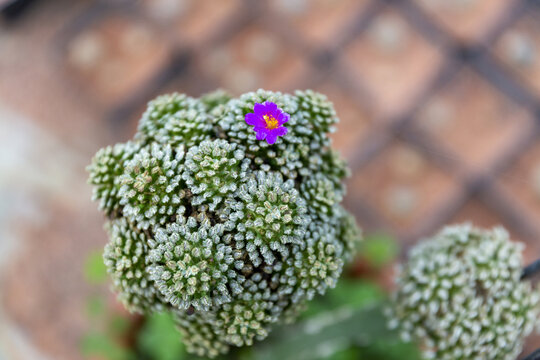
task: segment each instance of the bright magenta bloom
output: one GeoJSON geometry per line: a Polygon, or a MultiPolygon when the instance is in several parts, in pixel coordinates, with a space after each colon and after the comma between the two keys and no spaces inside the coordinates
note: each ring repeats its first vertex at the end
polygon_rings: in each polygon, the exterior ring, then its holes
{"type": "Polygon", "coordinates": [[[288,121],[290,117],[290,115],[284,112],[273,102],[266,101],[264,104],[256,103],[254,106],[254,112],[246,114],[245,120],[248,125],[254,126],[254,130],[256,133],[256,140],[262,140],[266,139],[267,143],[271,145],[275,143],[278,136],[284,136],[287,132],[287,128],[282,125],[288,121]]]}

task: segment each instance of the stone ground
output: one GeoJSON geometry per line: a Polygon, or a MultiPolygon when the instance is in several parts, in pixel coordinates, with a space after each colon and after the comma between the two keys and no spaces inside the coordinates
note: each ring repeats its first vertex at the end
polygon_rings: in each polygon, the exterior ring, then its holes
{"type": "MultiPolygon", "coordinates": [[[[334,143],[349,160],[353,169],[346,203],[367,231],[382,229],[396,236],[406,249],[421,237],[429,235],[445,223],[470,220],[481,226],[504,224],[516,239],[528,244],[524,256],[528,262],[540,256],[540,20],[539,6],[534,1],[472,0],[449,3],[438,0],[377,1],[331,0],[214,1],[206,0],[76,1],[61,0],[35,3],[17,19],[0,24],[0,192],[0,359],[80,359],[79,341],[89,326],[84,307],[89,296],[100,294],[115,303],[107,287],[90,286],[83,280],[82,265],[90,252],[100,250],[105,242],[101,216],[91,201],[84,168],[99,147],[131,138],[145,103],[160,92],[179,91],[195,96],[221,86],[236,94],[261,87],[281,91],[310,87],[328,94],[342,119],[334,143]]],[[[529,351],[539,344],[531,339],[529,351]]]]}

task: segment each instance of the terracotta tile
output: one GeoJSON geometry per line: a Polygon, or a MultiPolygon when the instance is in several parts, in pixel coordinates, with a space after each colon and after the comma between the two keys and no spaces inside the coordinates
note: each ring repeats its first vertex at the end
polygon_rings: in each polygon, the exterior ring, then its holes
{"type": "Polygon", "coordinates": [[[526,340],[523,351],[522,352],[522,357],[520,357],[520,359],[532,353],[537,350],[540,343],[540,336],[536,333],[532,333],[526,340]]]}
{"type": "Polygon", "coordinates": [[[456,1],[434,0],[414,0],[427,14],[435,19],[442,27],[464,43],[472,43],[479,42],[484,39],[489,32],[496,26],[498,22],[509,10],[511,6],[517,4],[517,1],[511,0],[460,0],[456,1]]]}
{"type": "Polygon", "coordinates": [[[96,19],[83,30],[72,37],[67,43],[65,56],[66,66],[72,71],[68,76],[73,77],[79,87],[99,103],[109,107],[114,104],[125,100],[131,95],[142,89],[158,72],[169,60],[170,50],[162,35],[150,26],[142,21],[123,14],[111,14],[96,19]]]}
{"type": "Polygon", "coordinates": [[[26,337],[52,359],[79,359],[79,338],[88,329],[83,309],[88,296],[95,290],[107,297],[108,291],[106,286],[92,290],[82,277],[82,266],[89,250],[102,248],[106,239],[103,227],[103,217],[97,210],[97,204],[90,202],[91,188],[86,182],[87,176],[84,168],[90,161],[91,153],[81,153],[71,147],[67,147],[57,139],[54,133],[47,132],[24,118],[4,111],[0,108],[0,141],[12,151],[0,157],[0,197],[3,201],[0,205],[0,251],[9,251],[0,255],[0,312],[26,337]]]}
{"type": "Polygon", "coordinates": [[[536,229],[538,236],[540,236],[540,140],[537,140],[535,144],[518,158],[508,170],[499,177],[498,182],[502,187],[503,191],[507,194],[509,199],[516,204],[521,215],[536,229]]]}
{"type": "Polygon", "coordinates": [[[405,143],[396,141],[375,157],[364,167],[358,170],[353,176],[350,182],[349,191],[351,197],[365,202],[375,209],[393,226],[402,234],[406,234],[424,222],[439,210],[443,208],[460,192],[459,186],[454,178],[434,164],[415,148],[405,143]]]}
{"type": "Polygon", "coordinates": [[[540,95],[540,9],[530,11],[502,35],[497,41],[493,49],[496,55],[510,70],[525,86],[535,93],[538,98],[540,95]]]}
{"type": "Polygon", "coordinates": [[[217,80],[220,86],[236,94],[261,88],[272,90],[286,91],[294,89],[296,84],[308,74],[309,66],[300,52],[262,24],[254,24],[245,28],[219,47],[202,49],[198,55],[196,63],[202,71],[217,80]]]}
{"type": "Polygon", "coordinates": [[[353,160],[362,147],[362,143],[366,142],[372,131],[376,131],[375,126],[375,120],[373,114],[366,105],[361,103],[355,99],[345,90],[338,85],[329,81],[314,87],[314,90],[318,91],[326,95],[333,104],[338,116],[340,120],[336,127],[336,132],[331,135],[334,147],[341,152],[343,156],[349,160],[353,160]]]}
{"type": "Polygon", "coordinates": [[[468,170],[479,173],[489,171],[496,162],[502,156],[526,134],[533,128],[534,121],[529,113],[500,92],[473,71],[467,69],[461,72],[447,85],[430,99],[420,110],[414,123],[426,133],[432,136],[437,144],[450,150],[450,156],[456,156],[468,170]]]}
{"type": "Polygon", "coordinates": [[[371,97],[378,112],[384,116],[389,117],[395,116],[407,109],[426,86],[434,77],[441,66],[442,60],[441,54],[435,46],[429,42],[420,34],[395,10],[388,9],[381,14],[374,18],[368,29],[355,39],[345,51],[344,61],[351,73],[350,76],[364,86],[371,97]]]}
{"type": "Polygon", "coordinates": [[[335,1],[331,0],[298,1],[282,0],[270,0],[269,3],[272,10],[276,12],[276,16],[283,18],[289,21],[293,29],[309,42],[316,46],[332,45],[339,39],[344,30],[353,23],[355,19],[370,2],[369,0],[339,0],[335,1]]]}
{"type": "Polygon", "coordinates": [[[466,222],[470,222],[475,226],[481,227],[489,229],[498,226],[503,226],[509,233],[512,240],[521,242],[525,244],[525,247],[523,255],[525,264],[529,263],[537,259],[540,251],[540,244],[529,239],[519,236],[518,231],[507,224],[506,220],[494,210],[485,205],[480,199],[472,198],[457,212],[449,222],[449,224],[458,224],[466,222]]]}
{"type": "MultiPolygon", "coordinates": [[[[108,287],[91,288],[83,281],[81,267],[88,251],[101,249],[106,240],[101,217],[90,197],[83,168],[98,145],[132,137],[145,101],[161,93],[180,91],[195,96],[221,85],[237,94],[260,87],[287,92],[305,83],[304,79],[319,81],[322,74],[310,66],[304,49],[322,50],[352,34],[355,20],[372,0],[270,0],[252,23],[242,23],[237,20],[252,17],[253,7],[240,0],[218,2],[207,0],[144,0],[133,6],[118,0],[97,16],[89,0],[39,2],[12,26],[0,29],[0,106],[34,122],[67,147],[58,149],[40,144],[41,135],[20,141],[28,131],[8,132],[8,148],[18,150],[0,158],[0,165],[14,158],[14,170],[1,173],[10,185],[24,181],[27,191],[16,195],[0,180],[0,194],[8,200],[0,208],[4,213],[36,203],[37,214],[10,220],[18,250],[3,258],[10,261],[0,274],[0,302],[11,322],[51,359],[80,359],[79,340],[89,327],[83,309],[89,294],[100,294],[120,309],[108,287]],[[195,50],[189,66],[164,84],[151,84],[152,78],[169,64],[172,45],[195,50]],[[121,108],[136,94],[142,104],[129,104],[130,109],[117,112],[124,118],[114,137],[103,118],[121,108]],[[208,41],[233,30],[239,31],[227,40],[211,48],[208,41]],[[27,156],[33,161],[18,169],[19,160],[27,156]],[[58,41],[67,38],[66,48],[57,47],[58,41]],[[21,152],[19,142],[35,151],[21,152]]],[[[387,8],[372,20],[367,29],[337,54],[337,66],[343,66],[350,81],[368,94],[364,100],[331,78],[314,87],[332,100],[342,121],[333,137],[336,147],[352,160],[385,124],[376,124],[381,117],[396,118],[409,108],[439,71],[446,54],[431,43],[397,9],[387,8]]],[[[532,117],[476,75],[465,71],[423,105],[413,124],[433,136],[434,153],[443,147],[471,171],[489,170],[530,128],[532,117]]],[[[359,214],[359,222],[366,230],[388,225],[384,231],[403,239],[463,193],[453,175],[438,167],[418,149],[397,140],[356,172],[349,182],[346,205],[360,213],[362,204],[376,212],[359,214]]],[[[517,1],[493,0],[414,0],[442,29],[466,44],[481,42],[517,1]]],[[[530,12],[504,33],[492,50],[509,71],[505,74],[540,96],[540,77],[538,12],[530,12]]],[[[497,180],[497,185],[519,213],[539,231],[539,144],[528,150],[497,180]]],[[[470,220],[482,227],[509,222],[475,197],[455,214],[451,222],[470,220]]],[[[527,263],[538,257],[540,243],[534,239],[520,239],[515,229],[510,229],[513,239],[529,242],[525,255],[527,263]]],[[[14,118],[3,116],[7,130],[14,126],[14,118]]],[[[386,285],[389,275],[384,271],[379,280],[386,285]]],[[[530,350],[539,347],[531,342],[530,350]]]]}
{"type": "Polygon", "coordinates": [[[143,10],[159,24],[166,25],[166,30],[168,34],[181,42],[198,43],[207,39],[221,30],[228,22],[233,20],[234,16],[239,13],[240,0],[219,1],[207,0],[143,0],[143,10]]]}
{"type": "Polygon", "coordinates": [[[62,31],[68,19],[81,12],[83,8],[88,6],[88,1],[72,1],[60,0],[46,3],[38,2],[33,5],[32,10],[19,19],[12,27],[0,27],[0,107],[9,108],[33,121],[38,125],[51,131],[65,142],[80,149],[93,147],[98,138],[107,136],[100,122],[104,110],[98,106],[90,106],[84,97],[70,85],[64,68],[55,61],[62,57],[55,51],[58,33],[62,31]]]}
{"type": "Polygon", "coordinates": [[[137,130],[138,124],[142,115],[146,110],[148,102],[160,95],[173,93],[176,92],[185,94],[194,97],[198,97],[217,88],[215,84],[210,80],[205,78],[201,73],[191,70],[184,75],[177,76],[170,79],[164,84],[157,89],[153,89],[146,94],[136,103],[128,108],[122,108],[111,114],[110,119],[112,126],[116,129],[116,133],[122,136],[115,141],[125,141],[133,137],[137,130]]]}
{"type": "Polygon", "coordinates": [[[30,222],[16,224],[20,230],[18,236],[23,244],[2,275],[1,302],[10,319],[24,330],[26,334],[37,347],[53,358],[64,359],[81,359],[79,343],[83,334],[87,331],[88,321],[84,311],[88,295],[97,290],[105,297],[111,297],[106,286],[90,289],[82,275],[82,269],[86,255],[91,249],[102,248],[106,238],[101,226],[102,220],[95,209],[82,209],[66,204],[61,204],[44,200],[43,206],[49,211],[43,223],[34,225],[30,222]]]}

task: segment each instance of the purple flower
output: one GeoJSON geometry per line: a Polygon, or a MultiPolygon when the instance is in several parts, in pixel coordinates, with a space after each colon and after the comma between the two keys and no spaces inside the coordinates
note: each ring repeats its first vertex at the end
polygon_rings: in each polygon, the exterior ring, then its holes
{"type": "Polygon", "coordinates": [[[254,126],[254,130],[256,133],[256,140],[262,140],[266,139],[267,143],[271,145],[275,143],[278,136],[284,136],[287,132],[287,128],[282,125],[288,121],[290,117],[287,113],[283,112],[275,103],[267,101],[263,104],[257,103],[254,106],[254,112],[245,115],[245,120],[248,125],[254,126]]]}

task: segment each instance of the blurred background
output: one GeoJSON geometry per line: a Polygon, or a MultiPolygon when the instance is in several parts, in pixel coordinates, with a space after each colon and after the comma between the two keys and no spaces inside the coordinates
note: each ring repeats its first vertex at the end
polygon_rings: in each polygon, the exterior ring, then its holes
{"type": "MultiPolygon", "coordinates": [[[[446,224],[469,220],[480,226],[505,225],[514,239],[526,243],[526,263],[540,257],[540,1],[483,0],[267,0],[142,0],[136,1],[0,0],[0,287],[0,359],[78,359],[87,357],[80,344],[96,325],[91,314],[104,306],[119,316],[117,327],[137,328],[141,320],[122,313],[102,276],[100,253],[106,241],[102,219],[86,182],[85,167],[99,147],[131,138],[147,102],[159,94],[176,91],[196,96],[220,87],[236,95],[260,88],[287,92],[308,87],[329,95],[341,120],[333,143],[349,161],[352,171],[345,202],[367,234],[379,234],[379,246],[403,259],[409,246],[446,224]],[[381,237],[394,239],[395,245],[381,241],[381,237]]],[[[372,279],[384,289],[391,288],[392,260],[374,270],[359,258],[352,273],[372,279]]],[[[531,338],[527,352],[540,345],[531,338]]]]}

